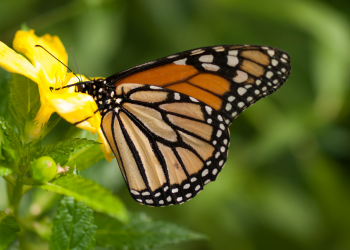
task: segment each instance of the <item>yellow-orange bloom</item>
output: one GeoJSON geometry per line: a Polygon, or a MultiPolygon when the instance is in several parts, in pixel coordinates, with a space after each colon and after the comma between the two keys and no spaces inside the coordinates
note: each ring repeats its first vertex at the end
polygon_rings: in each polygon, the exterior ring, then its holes
{"type": "Polygon", "coordinates": [[[104,152],[106,159],[110,161],[113,157],[110,156],[112,152],[100,128],[101,117],[99,112],[94,114],[98,107],[92,97],[86,94],[75,92],[73,87],[62,89],[55,91],[51,91],[49,87],[58,88],[77,82],[77,78],[72,73],[68,73],[65,67],[45,51],[41,48],[35,47],[35,45],[41,45],[67,66],[68,61],[68,57],[63,45],[57,36],[52,36],[47,34],[41,37],[37,37],[34,33],[34,29],[29,31],[17,31],[13,43],[13,48],[27,57],[29,61],[24,57],[13,50],[0,41],[0,66],[9,72],[23,75],[38,84],[40,96],[41,106],[35,118],[35,129],[32,130],[31,135],[34,139],[40,137],[40,132],[43,125],[48,122],[51,115],[55,112],[59,114],[64,119],[73,124],[89,117],[92,117],[86,121],[82,122],[77,125],[78,127],[98,134],[102,150],[104,152]]]}

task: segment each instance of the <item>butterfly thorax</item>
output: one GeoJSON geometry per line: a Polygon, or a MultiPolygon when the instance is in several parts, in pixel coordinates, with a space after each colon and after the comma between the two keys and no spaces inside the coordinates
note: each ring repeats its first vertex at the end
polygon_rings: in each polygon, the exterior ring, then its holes
{"type": "Polygon", "coordinates": [[[116,94],[115,90],[115,86],[111,85],[109,85],[107,81],[104,79],[93,79],[95,80],[83,82],[79,85],[77,85],[76,92],[84,93],[92,96],[96,103],[99,108],[100,114],[104,114],[112,110],[114,110],[119,107],[124,98],[122,95],[118,96],[116,94]]]}

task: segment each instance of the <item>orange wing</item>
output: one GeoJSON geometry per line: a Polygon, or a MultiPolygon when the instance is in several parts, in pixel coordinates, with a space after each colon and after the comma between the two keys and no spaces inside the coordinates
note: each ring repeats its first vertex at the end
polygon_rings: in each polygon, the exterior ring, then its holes
{"type": "Polygon", "coordinates": [[[270,47],[246,45],[226,45],[228,46],[205,47],[176,54],[143,64],[134,67],[107,78],[107,82],[112,82],[117,86],[123,83],[137,83],[160,86],[166,88],[191,96],[205,103],[221,113],[225,118],[226,123],[230,124],[234,118],[249,106],[258,100],[274,92],[288,79],[291,68],[288,54],[280,50],[270,47]]]}

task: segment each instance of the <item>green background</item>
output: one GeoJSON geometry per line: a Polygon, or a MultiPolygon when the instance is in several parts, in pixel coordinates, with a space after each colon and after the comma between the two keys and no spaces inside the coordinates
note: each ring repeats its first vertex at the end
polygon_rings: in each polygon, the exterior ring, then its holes
{"type": "MultiPolygon", "coordinates": [[[[123,199],[130,211],[143,211],[155,218],[173,222],[208,236],[209,240],[181,244],[166,249],[198,250],[215,249],[257,250],[270,249],[327,249],[342,250],[350,249],[350,121],[349,117],[350,25],[350,2],[346,0],[329,1],[277,0],[134,0],[116,1],[92,0],[70,1],[18,0],[0,0],[0,40],[11,46],[15,32],[24,22],[40,36],[46,33],[59,36],[66,48],[72,46],[81,72],[90,77],[102,76],[107,77],[129,67],[178,52],[203,46],[227,44],[251,44],[275,46],[291,54],[292,72],[290,78],[279,91],[248,109],[231,126],[231,143],[228,161],[216,182],[206,186],[205,191],[192,200],[182,205],[163,208],[150,208],[134,202],[128,192],[115,161],[110,164],[104,160],[85,170],[82,174],[109,188],[123,199]]],[[[72,125],[62,121],[49,135],[47,142],[58,140],[61,130],[70,130],[72,125]]],[[[0,198],[0,211],[7,207],[6,199],[0,198]]],[[[0,179],[0,193],[4,193],[5,183],[0,179]]],[[[74,62],[70,55],[69,66],[75,70],[74,62]]]]}

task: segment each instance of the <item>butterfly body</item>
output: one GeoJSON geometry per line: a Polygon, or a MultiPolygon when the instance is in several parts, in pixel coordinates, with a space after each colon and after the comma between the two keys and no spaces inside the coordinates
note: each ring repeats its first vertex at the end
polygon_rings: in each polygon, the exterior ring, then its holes
{"type": "Polygon", "coordinates": [[[289,56],[284,52],[274,48],[249,45],[227,45],[225,46],[206,47],[183,52],[136,66],[107,78],[85,82],[78,86],[77,91],[91,95],[98,105],[102,118],[101,128],[118,161],[121,171],[132,196],[139,203],[151,206],[163,206],[180,204],[192,198],[202,190],[204,186],[215,179],[226,162],[230,140],[228,126],[237,116],[253,103],[277,90],[288,78],[290,71],[289,56]]]}

